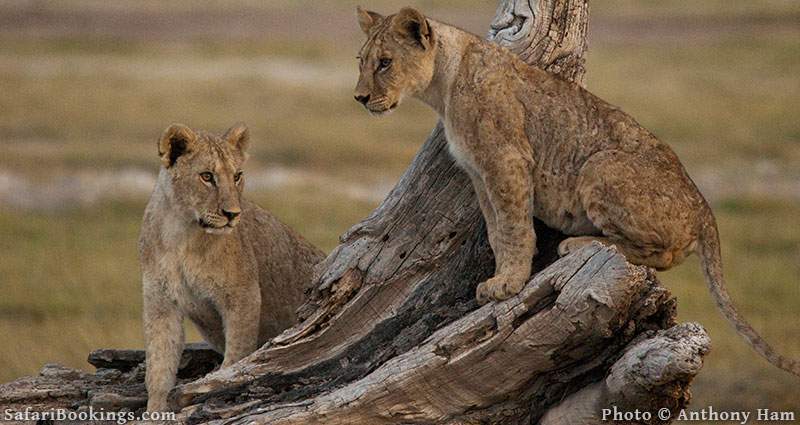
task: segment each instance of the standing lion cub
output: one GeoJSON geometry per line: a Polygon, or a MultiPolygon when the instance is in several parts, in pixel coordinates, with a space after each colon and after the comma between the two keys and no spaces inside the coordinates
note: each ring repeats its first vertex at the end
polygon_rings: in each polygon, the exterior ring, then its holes
{"type": "Polygon", "coordinates": [[[615,245],[631,262],[664,270],[681,263],[691,252],[699,253],[709,287],[720,309],[752,347],[776,366],[800,376],[800,365],[776,353],[740,316],[734,308],[724,286],[718,233],[713,213],[672,150],[621,110],[599,99],[581,87],[528,65],[508,50],[452,26],[428,19],[411,7],[386,17],[358,8],[358,21],[368,38],[360,52],[360,75],[354,97],[373,114],[383,114],[392,110],[408,96],[417,97],[434,109],[442,119],[450,153],[470,177],[487,225],[488,238],[496,259],[496,275],[477,286],[478,302],[507,299],[519,292],[529,277],[536,244],[532,216],[572,237],[560,243],[559,253],[564,255],[596,240],[615,245]]]}
{"type": "Polygon", "coordinates": [[[295,310],[303,300],[303,285],[311,280],[312,268],[323,256],[320,251],[264,210],[242,198],[244,179],[242,169],[248,143],[248,129],[243,125],[234,126],[222,137],[196,131],[175,123],[165,131],[157,146],[162,164],[155,188],[145,212],[139,244],[143,281],[144,311],[143,318],[146,343],[146,382],[149,412],[168,410],[167,395],[175,384],[178,365],[184,343],[183,318],[190,318],[209,345],[224,355],[223,367],[233,364],[265,343],[270,338],[295,323],[295,310]]]}

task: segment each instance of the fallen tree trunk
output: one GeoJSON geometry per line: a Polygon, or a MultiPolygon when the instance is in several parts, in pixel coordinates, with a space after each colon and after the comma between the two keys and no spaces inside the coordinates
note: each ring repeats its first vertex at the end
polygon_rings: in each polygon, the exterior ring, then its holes
{"type": "MultiPolygon", "coordinates": [[[[205,391],[217,392],[217,401],[207,400],[187,417],[216,423],[305,424],[387,424],[482,423],[522,424],[535,423],[544,413],[568,395],[583,388],[582,395],[564,400],[568,407],[551,413],[549,423],[575,424],[570,411],[592,412],[594,407],[612,400],[621,404],[679,407],[686,401],[685,387],[698,368],[708,342],[703,330],[695,325],[671,327],[675,306],[667,291],[657,285],[648,269],[629,265],[615,250],[597,244],[559,261],[536,276],[518,297],[480,308],[441,328],[409,350],[385,362],[364,377],[332,390],[321,390],[318,382],[295,381],[307,390],[314,389],[314,396],[295,400],[285,397],[248,397],[245,404],[220,395],[231,380],[205,381],[205,391]],[[615,392],[592,390],[591,384],[603,379],[613,363],[616,370],[601,387],[615,392]],[[646,382],[645,390],[628,384],[646,382]],[[651,347],[656,349],[649,359],[638,354],[649,354],[651,347]],[[652,333],[661,328],[671,328],[662,333],[652,333]]],[[[237,390],[237,397],[255,386],[256,380],[237,390]]]]}
{"type": "MultiPolygon", "coordinates": [[[[655,411],[665,407],[672,412],[684,406],[689,399],[688,384],[700,368],[709,343],[703,328],[694,324],[674,325],[675,302],[648,269],[628,264],[614,249],[596,244],[558,261],[537,274],[518,297],[476,309],[432,333],[424,342],[382,363],[365,376],[327,391],[325,379],[309,380],[296,373],[280,382],[251,375],[247,384],[230,386],[237,381],[220,378],[232,373],[225,369],[191,383],[220,364],[220,356],[202,345],[192,345],[185,350],[179,373],[185,388],[201,388],[205,396],[179,414],[185,422],[289,424],[496,424],[601,424],[600,409],[616,405],[620,411],[655,411]]],[[[146,401],[142,350],[97,350],[88,359],[99,371],[90,374],[51,365],[45,367],[39,377],[26,378],[0,386],[0,406],[17,411],[62,408],[74,410],[141,411],[146,401]]],[[[339,375],[334,368],[316,375],[339,375]]]]}
{"type": "MultiPolygon", "coordinates": [[[[707,334],[697,324],[674,326],[675,302],[647,269],[630,265],[612,249],[595,245],[555,262],[555,247],[563,236],[537,223],[539,250],[534,269],[539,271],[518,297],[479,308],[474,299],[475,285],[493,274],[493,259],[481,214],[467,177],[457,168],[447,152],[443,131],[439,124],[387,199],[370,216],[343,235],[340,244],[320,266],[308,302],[299,310],[303,320],[236,365],[179,386],[170,397],[184,421],[192,423],[321,424],[453,424],[498,423],[599,424],[600,408],[614,404],[623,409],[680,408],[688,401],[688,384],[697,372],[708,346],[707,334]]],[[[582,82],[588,12],[586,0],[502,1],[488,37],[512,49],[527,61],[578,83],[582,82]]],[[[136,409],[142,398],[141,367],[113,360],[117,357],[131,358],[131,353],[107,352],[104,368],[124,363],[128,369],[100,369],[99,374],[49,373],[14,388],[14,383],[0,387],[0,405],[12,403],[16,408],[36,398],[35,391],[60,380],[75,391],[67,395],[50,395],[46,404],[82,408],[102,402],[108,407],[136,409]],[[83,385],[93,391],[79,394],[83,385]],[[98,382],[98,375],[114,378],[98,382]]]]}

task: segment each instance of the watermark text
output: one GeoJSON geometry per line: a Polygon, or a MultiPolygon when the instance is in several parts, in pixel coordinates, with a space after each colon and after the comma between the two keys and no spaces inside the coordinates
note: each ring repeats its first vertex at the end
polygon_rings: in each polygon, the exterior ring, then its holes
{"type": "Polygon", "coordinates": [[[792,411],[785,411],[762,408],[753,410],[719,410],[709,406],[699,409],[681,409],[676,411],[666,408],[662,408],[655,411],[639,410],[626,410],[615,407],[601,409],[601,421],[616,422],[644,422],[656,419],[664,421],[673,420],[677,422],[720,422],[737,423],[743,425],[762,422],[795,422],[797,417],[796,412],[792,411]]]}
{"type": "Polygon", "coordinates": [[[100,421],[107,422],[113,422],[120,425],[123,425],[133,421],[160,421],[172,422],[176,421],[176,414],[173,412],[145,412],[139,417],[135,416],[135,412],[120,412],[99,410],[89,407],[88,409],[76,411],[65,409],[53,409],[38,411],[28,407],[24,410],[5,409],[2,413],[2,420],[11,422],[37,421],[53,421],[57,423],[64,421],[83,422],[92,423],[100,421]]]}

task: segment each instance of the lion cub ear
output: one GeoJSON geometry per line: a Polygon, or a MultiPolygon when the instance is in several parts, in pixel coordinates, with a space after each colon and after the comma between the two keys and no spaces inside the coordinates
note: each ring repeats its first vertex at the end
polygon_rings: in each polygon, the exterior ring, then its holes
{"type": "Polygon", "coordinates": [[[365,10],[361,6],[357,6],[357,12],[358,22],[363,32],[368,35],[371,28],[372,28],[383,20],[383,16],[375,12],[365,10]]]}
{"type": "Polygon", "coordinates": [[[223,135],[223,139],[243,153],[246,153],[249,146],[250,137],[249,136],[249,130],[246,124],[242,122],[239,122],[226,131],[227,132],[223,135]]]}
{"type": "Polygon", "coordinates": [[[428,21],[422,13],[413,8],[405,7],[393,18],[393,29],[399,34],[415,42],[425,50],[430,48],[432,44],[432,36],[430,27],[428,21]]]}
{"type": "Polygon", "coordinates": [[[168,168],[175,164],[179,157],[189,151],[191,146],[196,141],[196,135],[191,129],[184,125],[176,123],[167,128],[162,135],[158,145],[158,152],[165,167],[168,168]]]}

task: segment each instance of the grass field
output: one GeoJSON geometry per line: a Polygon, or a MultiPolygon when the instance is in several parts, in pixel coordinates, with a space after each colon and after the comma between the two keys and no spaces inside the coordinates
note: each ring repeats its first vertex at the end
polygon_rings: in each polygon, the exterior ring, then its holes
{"type": "MultiPolygon", "coordinates": [[[[414,101],[387,118],[373,119],[351,100],[356,70],[355,55],[361,40],[350,1],[204,2],[200,9],[187,2],[113,2],[80,0],[68,2],[30,1],[0,3],[0,292],[0,382],[36,372],[45,361],[86,368],[85,355],[96,347],[141,347],[140,292],[136,242],[142,211],[158,165],[154,140],[173,120],[218,132],[239,120],[249,123],[254,140],[252,161],[248,165],[249,195],[324,249],[334,248],[338,235],[371,211],[406,167],[435,122],[435,115],[414,101]]],[[[755,327],[781,351],[800,359],[800,143],[800,4],[794,1],[606,1],[593,3],[586,85],[600,96],[620,106],[674,147],[718,214],[731,295],[755,327]]],[[[721,318],[705,288],[695,257],[684,265],[659,276],[678,298],[680,320],[702,322],[711,334],[714,348],[694,386],[694,407],[712,406],[716,409],[799,408],[798,383],[751,352],[721,318]]],[[[443,19],[482,33],[495,9],[493,1],[393,1],[366,2],[385,13],[411,2],[443,19]]]]}

